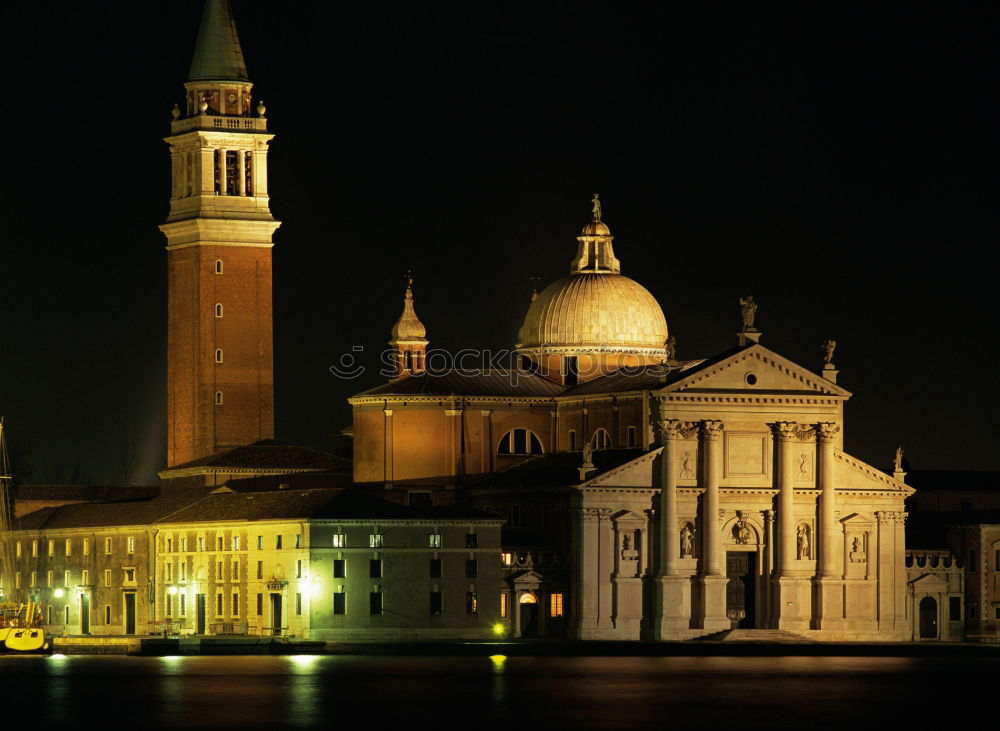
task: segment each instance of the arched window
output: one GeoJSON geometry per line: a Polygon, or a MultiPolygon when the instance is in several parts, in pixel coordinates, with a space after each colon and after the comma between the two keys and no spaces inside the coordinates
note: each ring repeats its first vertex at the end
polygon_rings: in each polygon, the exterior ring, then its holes
{"type": "Polygon", "coordinates": [[[215,404],[218,405],[223,405],[223,394],[220,390],[215,393],[215,404]]]}
{"type": "Polygon", "coordinates": [[[223,318],[223,306],[220,302],[215,305],[215,318],[223,318]]]}
{"type": "Polygon", "coordinates": [[[591,442],[592,449],[605,449],[613,447],[609,432],[603,428],[598,428],[594,433],[591,442]]]}
{"type": "Polygon", "coordinates": [[[534,433],[527,429],[514,429],[509,431],[501,437],[497,450],[497,454],[502,455],[520,455],[543,454],[542,446],[540,441],[534,433]]]}
{"type": "Polygon", "coordinates": [[[220,348],[215,350],[215,363],[223,363],[223,350],[220,348]]]}
{"type": "Polygon", "coordinates": [[[223,261],[219,258],[215,263],[215,274],[223,274],[223,261]]]}

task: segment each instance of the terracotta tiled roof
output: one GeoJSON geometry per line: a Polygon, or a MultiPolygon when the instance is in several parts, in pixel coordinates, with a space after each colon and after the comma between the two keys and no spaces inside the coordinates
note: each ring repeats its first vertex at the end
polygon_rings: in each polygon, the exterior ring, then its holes
{"type": "Polygon", "coordinates": [[[441,372],[423,373],[392,381],[357,394],[357,397],[409,395],[448,396],[550,397],[561,393],[563,387],[540,376],[522,371],[493,369],[486,371],[457,369],[441,372]]]}
{"type": "Polygon", "coordinates": [[[197,467],[247,469],[308,469],[342,473],[350,473],[352,469],[352,461],[305,447],[258,443],[252,445],[237,447],[221,453],[173,466],[170,470],[188,469],[197,467]]]}

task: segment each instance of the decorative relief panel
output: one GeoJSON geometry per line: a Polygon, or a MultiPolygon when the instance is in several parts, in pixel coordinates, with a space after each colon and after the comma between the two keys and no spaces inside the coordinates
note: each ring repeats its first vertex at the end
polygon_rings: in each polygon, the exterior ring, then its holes
{"type": "Polygon", "coordinates": [[[725,476],[766,477],[768,472],[768,440],[766,435],[757,433],[727,433],[725,439],[725,476]]]}

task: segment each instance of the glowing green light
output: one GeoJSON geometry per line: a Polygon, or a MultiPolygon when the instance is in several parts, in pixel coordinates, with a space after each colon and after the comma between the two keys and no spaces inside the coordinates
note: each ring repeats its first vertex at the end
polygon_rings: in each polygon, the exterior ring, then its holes
{"type": "Polygon", "coordinates": [[[502,623],[497,623],[493,625],[493,630],[494,634],[498,635],[504,635],[506,632],[506,626],[502,623]]]}
{"type": "Polygon", "coordinates": [[[493,665],[494,672],[501,672],[504,670],[505,664],[507,657],[503,655],[493,655],[489,657],[489,658],[493,665]]]}

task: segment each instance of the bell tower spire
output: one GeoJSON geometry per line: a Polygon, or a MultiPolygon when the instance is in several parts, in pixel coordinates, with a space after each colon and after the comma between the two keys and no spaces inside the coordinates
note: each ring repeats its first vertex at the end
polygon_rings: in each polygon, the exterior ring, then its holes
{"type": "Polygon", "coordinates": [[[269,211],[267,155],[270,140],[263,102],[251,111],[251,88],[229,0],[206,0],[189,76],[185,84],[186,104],[174,106],[170,135],[166,137],[172,161],[172,183],[169,215],[160,228],[167,240],[168,288],[168,467],[215,454],[228,448],[274,438],[271,254],[272,235],[279,225],[269,211]]]}
{"type": "Polygon", "coordinates": [[[388,343],[392,349],[392,356],[394,367],[394,379],[423,372],[425,367],[424,361],[428,342],[426,338],[426,329],[415,313],[413,302],[412,277],[408,273],[402,315],[391,330],[391,338],[388,343]]]}

